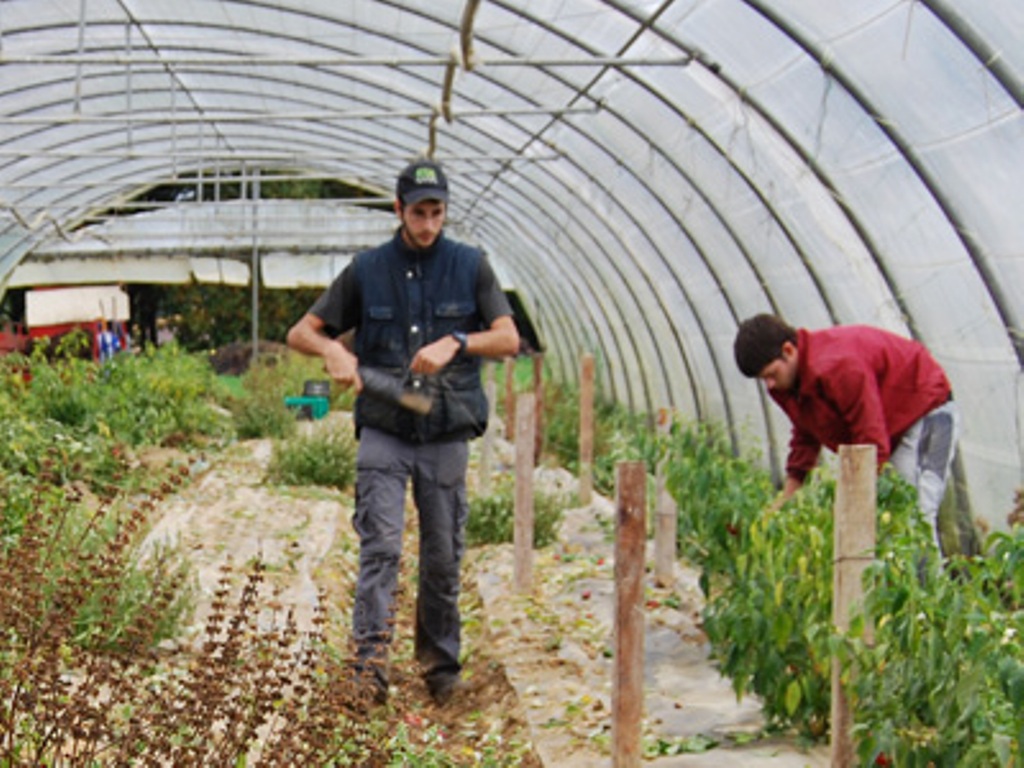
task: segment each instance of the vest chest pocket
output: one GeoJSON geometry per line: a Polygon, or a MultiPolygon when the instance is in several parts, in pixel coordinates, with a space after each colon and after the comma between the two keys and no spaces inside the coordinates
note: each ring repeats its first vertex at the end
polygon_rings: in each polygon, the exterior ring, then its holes
{"type": "MultiPolygon", "coordinates": [[[[365,350],[371,354],[375,351],[382,351],[392,353],[401,353],[404,349],[402,330],[396,322],[397,314],[395,307],[388,305],[372,305],[366,308],[366,325],[358,331],[362,337],[365,350]]],[[[377,364],[392,363],[392,360],[380,360],[377,364]]]]}
{"type": "Polygon", "coordinates": [[[461,318],[473,314],[475,305],[471,302],[444,302],[436,305],[434,313],[435,317],[444,319],[461,318]]]}
{"type": "Polygon", "coordinates": [[[475,303],[467,301],[448,301],[436,304],[434,308],[434,329],[438,336],[442,336],[457,330],[471,331],[476,329],[476,323],[471,321],[475,316],[475,303]]]}
{"type": "Polygon", "coordinates": [[[454,331],[464,331],[468,333],[477,330],[477,323],[474,319],[476,315],[476,305],[470,301],[442,301],[434,305],[433,330],[434,338],[448,335],[454,331]]]}

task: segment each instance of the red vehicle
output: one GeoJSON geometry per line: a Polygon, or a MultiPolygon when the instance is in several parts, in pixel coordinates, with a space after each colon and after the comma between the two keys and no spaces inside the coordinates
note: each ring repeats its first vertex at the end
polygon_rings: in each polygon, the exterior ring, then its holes
{"type": "Polygon", "coordinates": [[[7,354],[14,352],[26,352],[30,344],[31,338],[24,328],[23,324],[7,321],[0,330],[0,355],[7,354]]]}
{"type": "Polygon", "coordinates": [[[25,323],[8,323],[0,332],[0,355],[16,351],[27,352],[34,340],[45,337],[56,339],[78,328],[85,330],[93,340],[92,354],[95,360],[106,359],[116,352],[128,349],[127,325],[130,318],[128,294],[120,287],[115,285],[94,285],[88,286],[37,288],[25,293],[25,323]]]}

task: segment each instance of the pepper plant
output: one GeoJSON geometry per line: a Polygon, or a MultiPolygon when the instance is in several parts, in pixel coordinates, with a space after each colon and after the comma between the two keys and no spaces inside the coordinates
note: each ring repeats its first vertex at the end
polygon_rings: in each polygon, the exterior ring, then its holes
{"type": "Polygon", "coordinates": [[[944,572],[917,568],[922,536],[898,538],[884,556],[874,562],[867,573],[865,612],[874,629],[872,643],[861,634],[850,639],[842,650],[852,670],[850,689],[859,754],[864,762],[876,761],[881,756],[898,766],[1018,766],[1024,741],[1024,652],[1020,643],[1024,630],[1024,529],[1019,526],[1011,532],[990,536],[987,557],[957,558],[944,572]]]}
{"type": "Polygon", "coordinates": [[[1024,735],[1024,565],[1024,529],[990,536],[983,556],[953,558],[942,567],[932,555],[929,525],[919,517],[914,488],[888,469],[878,476],[876,562],[866,570],[864,611],[852,621],[850,634],[839,637],[832,626],[834,480],[824,468],[813,472],[801,492],[775,511],[770,504],[774,492],[766,474],[732,455],[727,442],[711,426],[675,427],[665,446],[669,460],[668,487],[679,507],[679,543],[682,554],[700,569],[705,598],[704,625],[716,660],[738,695],[758,695],[770,729],[794,729],[810,739],[826,739],[829,729],[832,660],[838,658],[854,716],[854,736],[861,764],[912,766],[1019,766],[1024,735]],[[865,626],[873,626],[873,643],[866,642],[865,626]]]}

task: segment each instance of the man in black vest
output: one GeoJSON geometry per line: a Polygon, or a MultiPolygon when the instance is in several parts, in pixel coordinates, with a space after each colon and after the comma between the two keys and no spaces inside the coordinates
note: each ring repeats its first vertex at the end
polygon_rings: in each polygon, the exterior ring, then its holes
{"type": "Polygon", "coordinates": [[[479,250],[446,237],[442,229],[447,215],[448,182],[442,167],[431,161],[416,161],[405,168],[397,179],[395,209],[401,224],[392,240],[356,256],[287,334],[288,345],[299,352],[322,357],[328,374],[339,386],[356,388],[355,424],[359,440],[354,526],[360,538],[359,569],[353,619],[357,677],[377,703],[387,701],[387,653],[393,635],[394,603],[402,544],[406,487],[410,479],[420,524],[419,588],[416,611],[416,655],[433,699],[443,705],[459,687],[461,626],[458,603],[465,526],[468,510],[466,491],[468,441],[485,431],[488,409],[480,378],[480,357],[511,357],[518,351],[519,339],[510,306],[485,256],[479,250]],[[432,406],[426,414],[410,410],[387,398],[371,397],[360,375],[360,367],[404,381],[431,397],[432,406]],[[342,342],[354,332],[354,342],[342,342]]]}

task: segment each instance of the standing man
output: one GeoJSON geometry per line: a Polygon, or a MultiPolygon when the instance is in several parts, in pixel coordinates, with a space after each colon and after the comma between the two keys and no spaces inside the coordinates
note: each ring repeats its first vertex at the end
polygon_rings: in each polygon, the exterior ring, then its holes
{"type": "Polygon", "coordinates": [[[376,703],[385,703],[388,689],[387,656],[392,637],[407,484],[411,478],[420,531],[419,585],[415,622],[415,648],[430,694],[441,705],[459,688],[461,632],[459,608],[460,572],[468,507],[466,492],[468,441],[485,432],[488,409],[480,378],[480,358],[515,356],[520,342],[509,305],[485,256],[477,249],[444,236],[449,189],[446,176],[439,164],[424,160],[409,164],[398,177],[394,207],[401,224],[391,241],[358,254],[286,335],[290,348],[323,358],[327,373],[336,383],[359,391],[355,406],[356,433],[359,440],[354,525],[360,540],[359,570],[353,617],[356,680],[376,703]],[[430,394],[434,402],[428,414],[416,413],[364,392],[359,366],[376,369],[430,394]],[[351,350],[338,337],[354,330],[351,350]]]}
{"type": "Polygon", "coordinates": [[[920,511],[932,525],[935,542],[942,553],[938,516],[960,432],[960,418],[946,374],[922,344],[880,329],[853,325],[814,331],[793,328],[774,315],[760,314],[741,323],[734,342],[735,359],[742,374],[764,380],[770,395],[792,420],[792,433],[781,500],[788,499],[801,487],[808,472],[816,465],[823,444],[834,452],[840,444],[875,444],[879,468],[887,462],[917,488],[920,511]]]}

